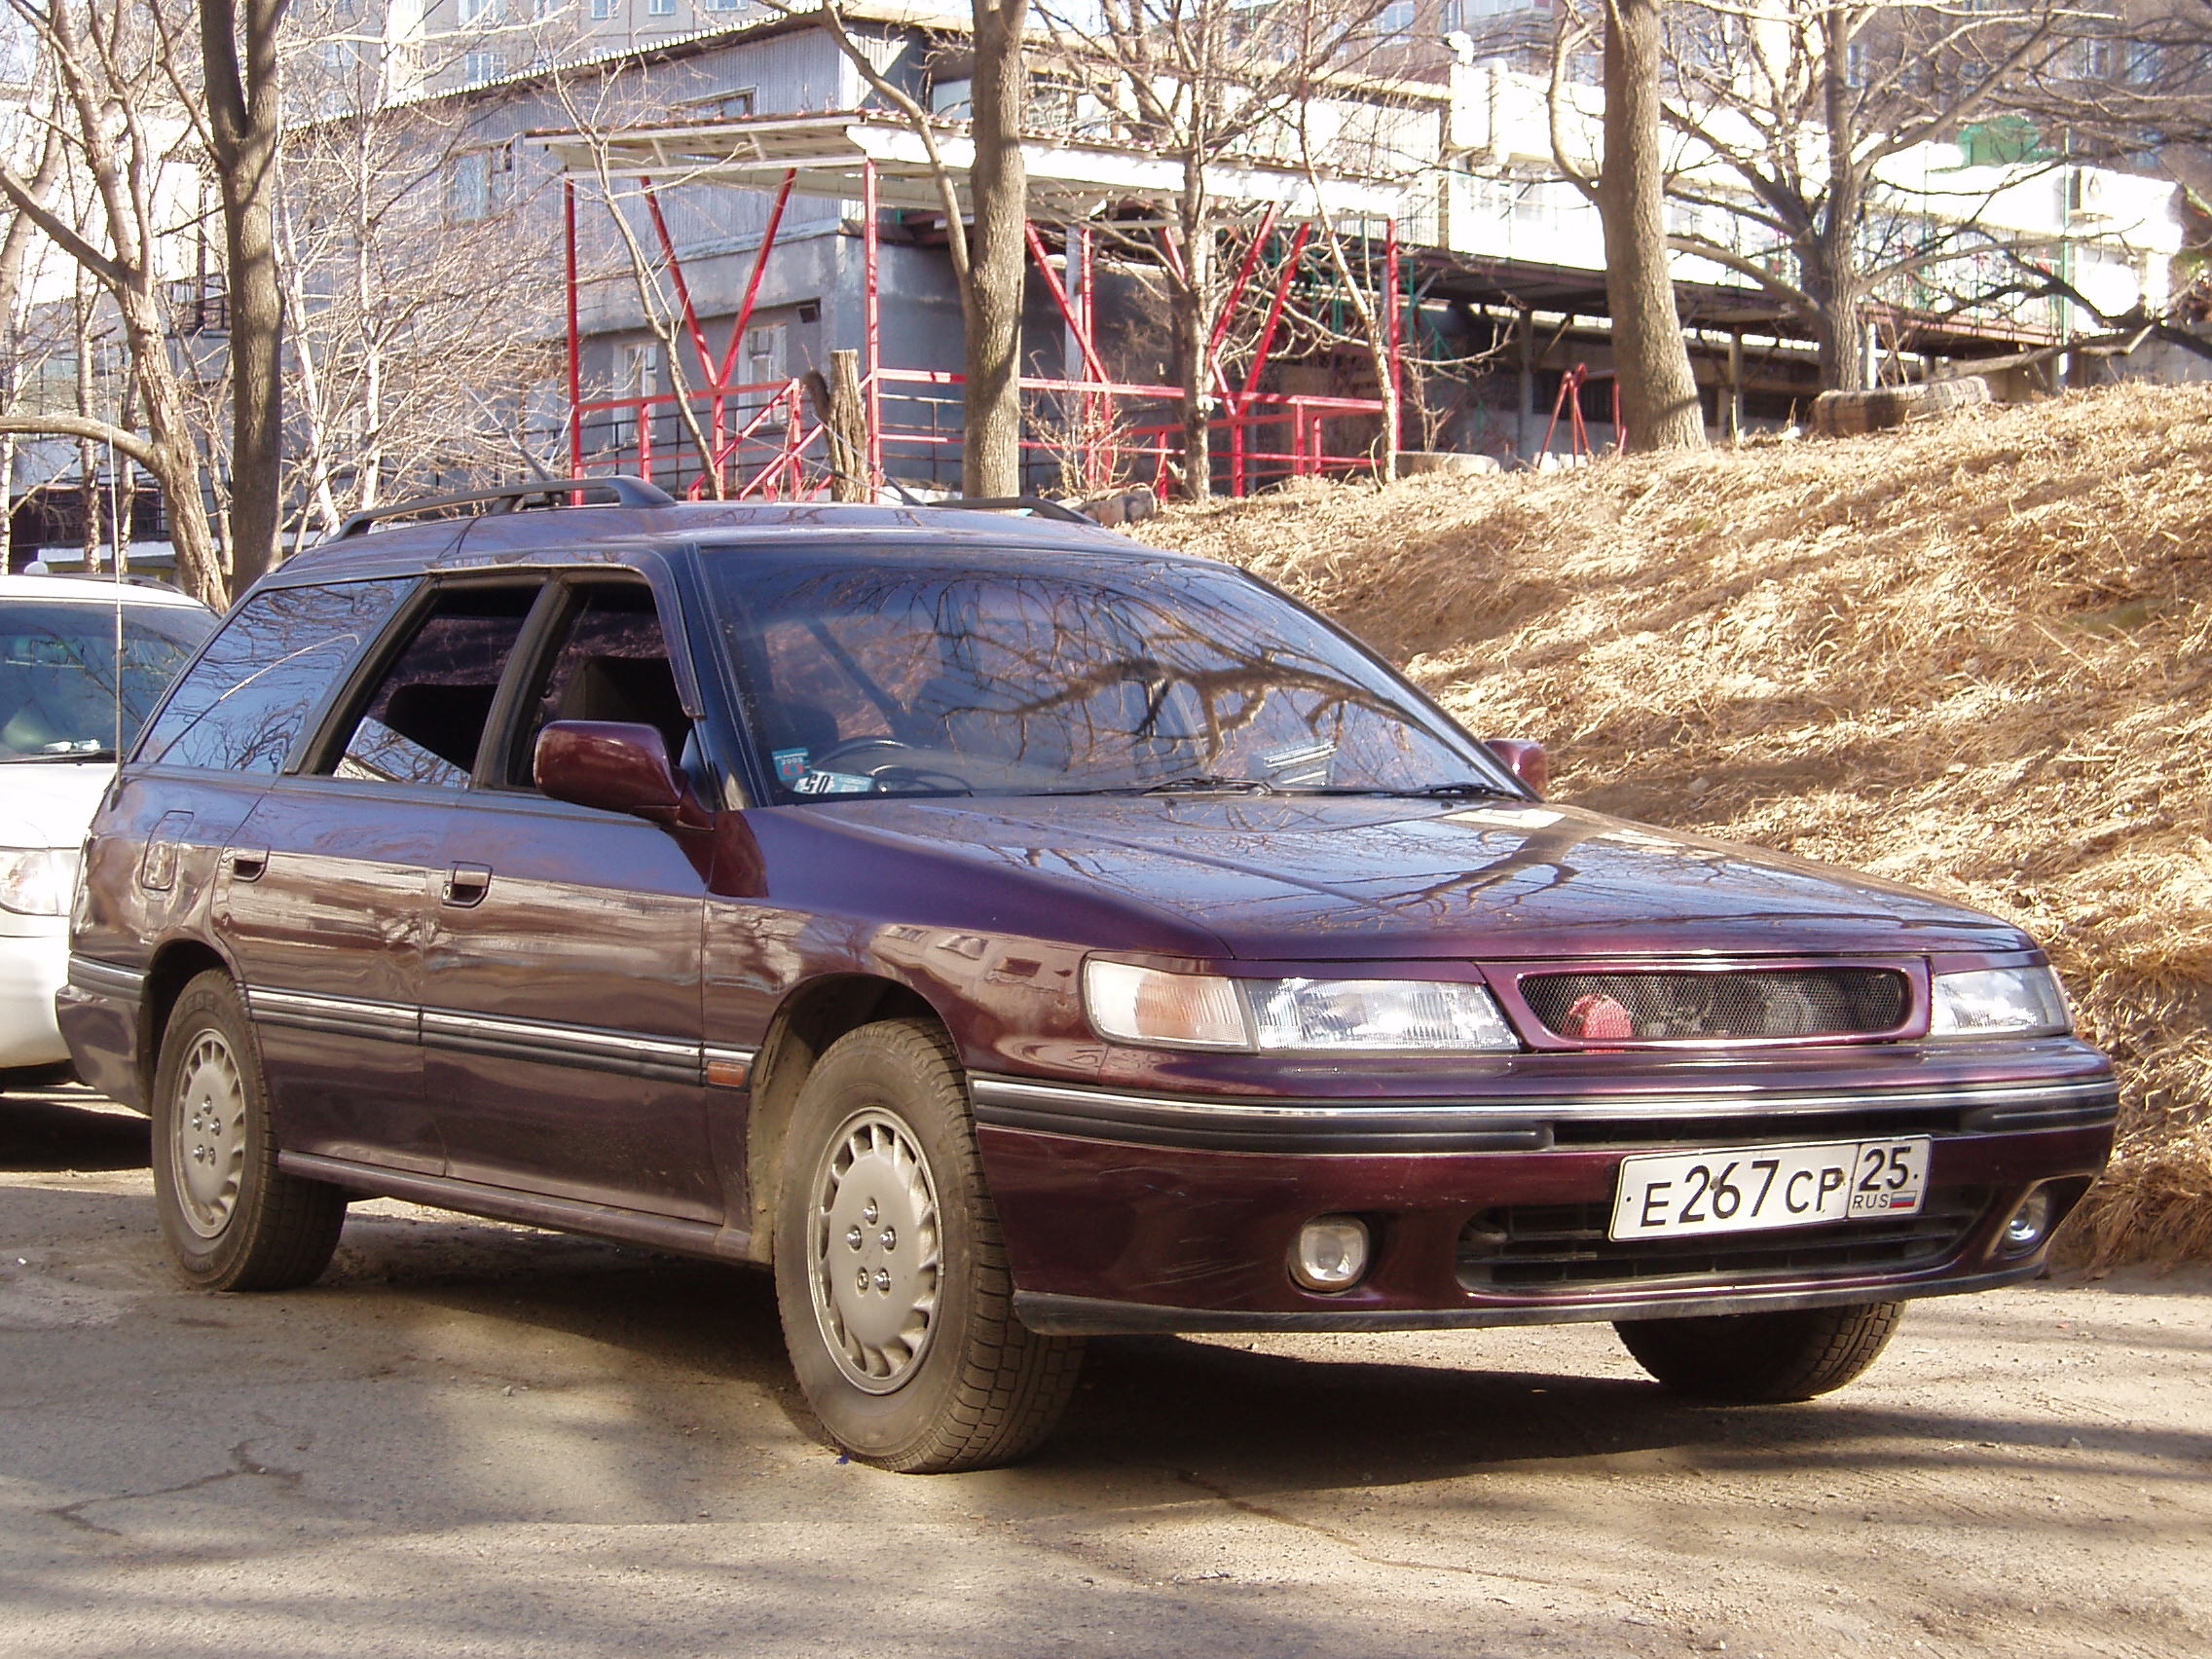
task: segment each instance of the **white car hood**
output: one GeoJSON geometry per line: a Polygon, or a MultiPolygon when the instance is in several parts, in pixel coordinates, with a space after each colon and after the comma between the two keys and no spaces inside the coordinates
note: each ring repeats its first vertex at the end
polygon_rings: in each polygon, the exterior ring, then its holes
{"type": "Polygon", "coordinates": [[[0,846],[76,849],[81,845],[100,797],[117,771],[113,761],[36,760],[0,765],[0,846]]]}

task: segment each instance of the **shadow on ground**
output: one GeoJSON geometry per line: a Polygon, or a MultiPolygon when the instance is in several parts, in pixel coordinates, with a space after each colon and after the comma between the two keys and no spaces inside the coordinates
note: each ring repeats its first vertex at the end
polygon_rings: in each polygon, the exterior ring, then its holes
{"type": "Polygon", "coordinates": [[[71,1087],[0,1094],[0,1171],[117,1170],[148,1167],[150,1155],[148,1121],[118,1107],[87,1089],[71,1087]]]}

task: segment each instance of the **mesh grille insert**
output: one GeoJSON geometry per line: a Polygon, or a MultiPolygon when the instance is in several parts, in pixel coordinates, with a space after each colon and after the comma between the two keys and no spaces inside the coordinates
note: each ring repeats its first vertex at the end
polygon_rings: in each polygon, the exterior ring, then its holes
{"type": "Polygon", "coordinates": [[[1981,1188],[1934,1189],[1919,1213],[1760,1232],[1614,1241],[1606,1235],[1610,1207],[1607,1203],[1504,1206],[1472,1217],[1459,1236],[1456,1265],[1461,1285],[1472,1291],[1567,1292],[1609,1284],[1708,1279],[1741,1282],[1913,1270],[1935,1265],[1953,1256],[1987,1209],[1991,1195],[1981,1188]]]}
{"type": "Polygon", "coordinates": [[[1556,1035],[1586,1042],[1817,1037],[1871,1034],[1895,1029],[1905,1017],[1907,977],[1891,969],[1846,967],[1811,969],[1529,975],[1520,981],[1520,991],[1536,1016],[1556,1035]]]}

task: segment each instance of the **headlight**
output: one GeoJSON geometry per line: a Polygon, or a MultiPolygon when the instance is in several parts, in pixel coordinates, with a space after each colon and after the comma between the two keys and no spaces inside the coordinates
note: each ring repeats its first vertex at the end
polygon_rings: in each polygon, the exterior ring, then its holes
{"type": "Polygon", "coordinates": [[[52,916],[65,914],[69,908],[72,878],[71,859],[61,851],[46,849],[0,849],[0,907],[20,914],[52,916]]]}
{"type": "Polygon", "coordinates": [[[1932,981],[1931,1038],[1953,1039],[1992,1036],[2038,1036],[2070,1034],[2074,1025],[2056,975],[2046,967],[1995,969],[1936,976],[1932,981]]]}
{"type": "Polygon", "coordinates": [[[1378,1053],[1513,1051],[1522,1047],[1484,987],[1461,982],[1362,979],[1234,979],[1222,977],[1175,974],[1094,960],[1085,967],[1086,1007],[1093,1027],[1110,1039],[1161,1046],[1282,1052],[1347,1051],[1378,1053]]]}

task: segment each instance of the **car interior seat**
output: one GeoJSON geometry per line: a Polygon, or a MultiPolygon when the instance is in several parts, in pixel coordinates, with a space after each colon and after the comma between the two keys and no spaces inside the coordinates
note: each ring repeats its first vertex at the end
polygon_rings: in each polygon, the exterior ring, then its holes
{"type": "Polygon", "coordinates": [[[457,684],[415,682],[395,686],[375,718],[392,731],[464,772],[471,769],[497,688],[494,684],[457,684]]]}

